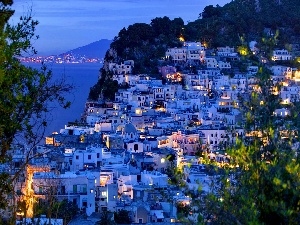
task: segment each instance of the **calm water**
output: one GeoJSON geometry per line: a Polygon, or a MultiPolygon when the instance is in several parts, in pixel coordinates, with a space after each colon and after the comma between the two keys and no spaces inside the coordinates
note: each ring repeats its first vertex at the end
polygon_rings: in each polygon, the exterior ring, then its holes
{"type": "MultiPolygon", "coordinates": [[[[90,87],[94,85],[97,81],[99,73],[99,70],[102,66],[102,64],[94,63],[87,63],[85,64],[49,64],[48,68],[52,70],[53,74],[53,78],[56,79],[61,77],[65,77],[66,81],[74,86],[75,88],[72,93],[67,95],[66,98],[73,103],[70,108],[66,109],[59,107],[54,107],[54,108],[49,116],[48,126],[46,130],[46,134],[50,134],[55,131],[59,132],[60,129],[64,127],[64,125],[77,119],[79,120],[82,113],[84,109],[84,105],[87,99],[90,87]]],[[[28,66],[35,68],[40,68],[40,64],[24,64],[28,66]]]]}

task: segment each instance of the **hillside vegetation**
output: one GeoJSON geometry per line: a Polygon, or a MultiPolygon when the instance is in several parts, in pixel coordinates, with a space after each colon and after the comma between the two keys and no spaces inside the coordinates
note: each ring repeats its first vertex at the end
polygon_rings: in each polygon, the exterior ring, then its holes
{"type": "Polygon", "coordinates": [[[299,43],[300,23],[300,4],[299,0],[235,0],[221,7],[212,5],[206,6],[200,14],[198,19],[185,25],[181,18],[176,18],[172,20],[167,17],[153,19],[150,24],[140,23],[135,23],[127,28],[123,28],[114,39],[110,46],[110,50],[106,53],[104,66],[100,71],[101,75],[99,81],[90,89],[89,100],[98,100],[99,96],[105,99],[114,99],[114,93],[118,88],[117,83],[112,81],[112,74],[108,72],[108,62],[114,62],[120,63],[126,60],[135,60],[134,74],[143,73],[157,75],[158,71],[157,67],[171,62],[163,61],[167,48],[183,46],[180,40],[190,41],[199,41],[208,48],[215,48],[219,46],[226,46],[237,47],[243,45],[253,40],[257,41],[259,46],[266,46],[266,50],[270,52],[274,48],[283,48],[293,43],[299,43]]]}
{"type": "Polygon", "coordinates": [[[203,18],[190,23],[185,26],[185,38],[192,41],[199,40],[208,44],[208,47],[214,47],[228,45],[235,46],[240,44],[240,37],[243,36],[246,41],[255,40],[259,42],[265,35],[264,31],[268,28],[275,34],[276,30],[280,32],[278,46],[283,46],[287,43],[298,41],[300,29],[300,2],[296,0],[235,0],[223,7],[215,6],[215,7],[211,5],[204,8],[204,10],[199,16],[203,18]]]}

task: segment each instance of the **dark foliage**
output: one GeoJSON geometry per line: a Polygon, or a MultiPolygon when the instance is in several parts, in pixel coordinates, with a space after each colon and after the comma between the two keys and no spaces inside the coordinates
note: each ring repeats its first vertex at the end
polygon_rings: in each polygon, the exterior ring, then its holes
{"type": "Polygon", "coordinates": [[[227,4],[223,7],[209,5],[205,7],[203,12],[200,14],[202,18],[190,23],[185,26],[185,31],[184,35],[187,40],[194,41],[200,40],[205,43],[210,47],[215,47],[224,45],[235,46],[239,45],[239,36],[245,35],[246,41],[256,40],[260,42],[262,37],[269,31],[268,35],[274,35],[277,29],[280,33],[280,38],[277,45],[282,47],[287,43],[291,43],[294,41],[298,41],[300,16],[300,6],[299,1],[295,0],[262,0],[258,1],[248,0],[236,0],[227,4]]]}
{"type": "Polygon", "coordinates": [[[38,22],[32,19],[31,15],[22,16],[17,24],[13,25],[9,23],[9,18],[13,15],[13,11],[10,7],[14,1],[1,1],[0,14],[0,163],[8,165],[11,161],[12,156],[10,150],[13,149],[13,145],[26,145],[27,153],[25,153],[24,161],[20,169],[13,174],[7,174],[8,170],[0,173],[0,210],[4,209],[11,213],[12,217],[10,223],[15,224],[15,204],[10,204],[16,195],[13,190],[13,185],[15,184],[20,173],[31,159],[34,155],[33,148],[42,140],[50,111],[49,103],[56,103],[60,106],[65,108],[69,107],[70,103],[65,97],[65,94],[71,91],[72,86],[65,83],[65,80],[53,80],[52,72],[47,69],[45,65],[41,65],[41,69],[38,70],[22,65],[18,59],[25,54],[35,55],[36,51],[31,42],[39,38],[35,33],[38,22]]]}
{"type": "Polygon", "coordinates": [[[112,220],[112,213],[107,211],[102,211],[100,216],[100,220],[96,222],[96,225],[113,225],[117,224],[112,220]]]}
{"type": "Polygon", "coordinates": [[[114,213],[114,219],[117,224],[130,224],[131,222],[130,215],[129,217],[129,212],[126,210],[121,210],[119,211],[114,213]]]}
{"type": "Polygon", "coordinates": [[[273,85],[270,79],[270,70],[261,67],[256,77],[259,79],[259,86],[261,90],[258,92],[250,92],[241,97],[241,111],[244,116],[244,127],[247,135],[240,137],[232,147],[226,150],[231,157],[231,162],[234,167],[225,168],[218,178],[219,179],[215,186],[214,192],[207,195],[205,200],[206,204],[203,214],[205,218],[210,220],[212,224],[299,224],[300,220],[299,207],[300,198],[299,191],[300,170],[299,163],[299,149],[292,145],[300,140],[297,135],[299,123],[298,117],[300,109],[298,103],[290,104],[293,117],[288,117],[282,118],[280,127],[277,122],[278,118],[273,115],[274,110],[281,107],[279,96],[274,94],[272,90],[273,85]]]}
{"type": "Polygon", "coordinates": [[[68,224],[78,213],[79,210],[76,204],[66,199],[60,202],[55,199],[54,200],[50,205],[47,201],[41,200],[39,202],[35,207],[36,207],[36,212],[35,216],[38,217],[41,215],[48,215],[48,219],[49,218],[58,218],[63,219],[64,223],[64,224],[68,224]],[[49,207],[53,207],[50,210],[49,207]],[[49,214],[50,211],[50,215],[47,214],[49,214]]]}

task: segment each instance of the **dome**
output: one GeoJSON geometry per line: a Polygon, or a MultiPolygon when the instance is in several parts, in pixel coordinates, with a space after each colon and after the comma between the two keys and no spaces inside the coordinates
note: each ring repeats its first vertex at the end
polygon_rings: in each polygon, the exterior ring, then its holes
{"type": "Polygon", "coordinates": [[[133,124],[129,123],[130,124],[126,124],[124,128],[124,133],[128,133],[128,134],[132,133],[136,134],[134,133],[137,133],[137,131],[133,124]]]}

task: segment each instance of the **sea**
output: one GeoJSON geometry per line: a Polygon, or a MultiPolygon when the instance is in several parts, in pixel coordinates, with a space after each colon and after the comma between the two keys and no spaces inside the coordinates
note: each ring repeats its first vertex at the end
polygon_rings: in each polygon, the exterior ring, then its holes
{"type": "MultiPolygon", "coordinates": [[[[66,99],[70,101],[71,105],[69,109],[64,109],[56,105],[51,107],[51,111],[47,117],[49,118],[47,122],[48,125],[46,129],[45,136],[49,135],[54,132],[59,132],[66,125],[70,122],[74,122],[76,120],[80,120],[82,114],[84,110],[85,103],[87,100],[90,88],[97,82],[100,68],[102,68],[102,63],[64,63],[60,64],[56,63],[52,63],[50,64],[46,64],[48,69],[52,70],[53,76],[53,80],[59,79],[63,77],[67,83],[71,84],[75,87],[70,93],[65,95],[66,99]]],[[[40,69],[42,64],[34,63],[24,63],[24,65],[29,66],[33,68],[40,69]]]]}

